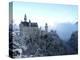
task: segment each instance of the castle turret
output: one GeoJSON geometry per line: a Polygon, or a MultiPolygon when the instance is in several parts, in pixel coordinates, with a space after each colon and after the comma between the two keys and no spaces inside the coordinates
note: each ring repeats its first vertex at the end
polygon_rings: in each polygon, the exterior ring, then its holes
{"type": "Polygon", "coordinates": [[[31,20],[29,18],[29,27],[31,27],[31,20]]]}
{"type": "Polygon", "coordinates": [[[47,34],[48,30],[48,26],[46,22],[45,24],[45,31],[47,34]]]}

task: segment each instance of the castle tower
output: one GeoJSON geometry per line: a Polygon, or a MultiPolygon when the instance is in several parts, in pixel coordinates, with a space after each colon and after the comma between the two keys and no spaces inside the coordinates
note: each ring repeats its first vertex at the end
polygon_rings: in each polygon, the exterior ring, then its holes
{"type": "Polygon", "coordinates": [[[29,18],[29,27],[31,27],[31,20],[29,18]]]}
{"type": "Polygon", "coordinates": [[[24,16],[24,20],[26,23],[27,20],[26,13],[24,16]]]}
{"type": "Polygon", "coordinates": [[[47,34],[48,30],[48,25],[49,24],[45,23],[45,31],[47,34]]]}

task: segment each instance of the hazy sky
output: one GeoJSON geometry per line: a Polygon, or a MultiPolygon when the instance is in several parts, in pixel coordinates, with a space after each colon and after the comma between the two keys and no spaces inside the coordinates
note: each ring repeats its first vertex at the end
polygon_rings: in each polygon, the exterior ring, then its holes
{"type": "Polygon", "coordinates": [[[24,20],[24,16],[25,12],[27,16],[27,20],[28,22],[30,18],[31,22],[37,22],[39,26],[44,26],[46,22],[47,22],[49,26],[55,26],[55,24],[59,23],[63,23],[68,22],[69,23],[73,23],[77,20],[78,16],[78,7],[75,5],[65,5],[61,4],[63,5],[59,4],[51,4],[47,3],[49,4],[43,3],[32,3],[18,2],[14,2],[13,5],[13,15],[14,23],[18,24],[22,21],[24,20]]]}

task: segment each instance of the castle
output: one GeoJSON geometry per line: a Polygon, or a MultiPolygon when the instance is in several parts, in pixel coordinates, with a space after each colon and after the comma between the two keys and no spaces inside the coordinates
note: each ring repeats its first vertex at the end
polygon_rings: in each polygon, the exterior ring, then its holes
{"type": "Polygon", "coordinates": [[[48,32],[48,26],[46,22],[45,26],[45,30],[43,31],[42,32],[40,28],[38,28],[38,26],[37,22],[31,22],[30,18],[28,23],[26,13],[24,16],[24,21],[21,21],[20,25],[19,23],[20,30],[20,34],[22,41],[23,39],[25,43],[26,38],[27,39],[33,38],[33,40],[36,36],[42,34],[40,33],[45,34],[48,32]]]}

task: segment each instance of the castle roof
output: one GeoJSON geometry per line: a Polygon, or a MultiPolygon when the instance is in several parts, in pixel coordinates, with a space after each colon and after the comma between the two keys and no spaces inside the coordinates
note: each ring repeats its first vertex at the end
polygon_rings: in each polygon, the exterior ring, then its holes
{"type": "Polygon", "coordinates": [[[31,27],[38,27],[38,24],[36,23],[31,23],[31,27]]]}
{"type": "Polygon", "coordinates": [[[20,23],[24,25],[22,26],[29,26],[29,23],[27,22],[22,22],[20,23]]]}
{"type": "MultiPolygon", "coordinates": [[[[20,23],[24,25],[22,26],[26,26],[29,27],[29,22],[22,22],[20,23]]],[[[31,23],[31,27],[38,27],[38,24],[36,23],[31,23]]]]}

